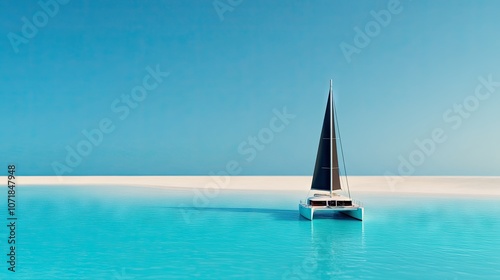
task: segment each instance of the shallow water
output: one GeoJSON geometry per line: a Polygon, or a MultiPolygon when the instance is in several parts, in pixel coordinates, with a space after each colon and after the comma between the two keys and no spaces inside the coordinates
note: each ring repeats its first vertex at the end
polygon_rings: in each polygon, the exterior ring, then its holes
{"type": "MultiPolygon", "coordinates": [[[[0,279],[173,279],[177,278],[228,279],[489,279],[498,279],[500,272],[500,198],[445,196],[359,194],[356,198],[364,202],[366,216],[363,222],[339,216],[308,221],[299,217],[297,206],[298,201],[305,198],[305,193],[296,193],[213,190],[172,189],[166,190],[146,188],[85,186],[49,187],[38,186],[18,188],[16,273],[7,271],[7,227],[2,227],[4,259],[0,274],[0,279]]],[[[7,209],[6,201],[2,200],[1,209],[7,209]]],[[[6,223],[6,214],[1,217],[6,223]]]]}

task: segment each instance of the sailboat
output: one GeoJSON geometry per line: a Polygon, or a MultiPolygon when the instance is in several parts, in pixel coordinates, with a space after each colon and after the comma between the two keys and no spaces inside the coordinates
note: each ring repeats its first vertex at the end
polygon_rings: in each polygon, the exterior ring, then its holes
{"type": "Polygon", "coordinates": [[[342,189],[341,185],[337,152],[336,134],[334,118],[335,116],[332,86],[332,80],[330,80],[330,89],[318,150],[314,172],[311,187],[312,191],[320,191],[299,204],[299,211],[302,216],[309,220],[313,220],[315,213],[330,214],[341,213],[359,220],[363,220],[364,208],[350,198],[350,190],[348,197],[342,195],[335,192],[342,189]]]}

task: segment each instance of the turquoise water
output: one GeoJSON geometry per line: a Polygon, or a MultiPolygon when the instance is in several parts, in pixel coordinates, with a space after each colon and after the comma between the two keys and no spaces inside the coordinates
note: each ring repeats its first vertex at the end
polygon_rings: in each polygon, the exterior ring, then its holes
{"type": "MultiPolygon", "coordinates": [[[[5,260],[0,271],[1,279],[245,279],[500,279],[500,198],[435,197],[414,195],[386,195],[360,194],[355,197],[364,201],[366,219],[362,222],[348,219],[341,216],[311,221],[298,218],[297,201],[304,198],[304,193],[259,192],[226,190],[202,196],[193,190],[85,186],[51,187],[18,187],[17,256],[16,273],[7,271],[7,227],[2,227],[0,235],[5,237],[1,247],[5,260]]],[[[0,207],[7,209],[5,200],[0,207]]],[[[6,222],[6,214],[0,218],[6,222]]]]}

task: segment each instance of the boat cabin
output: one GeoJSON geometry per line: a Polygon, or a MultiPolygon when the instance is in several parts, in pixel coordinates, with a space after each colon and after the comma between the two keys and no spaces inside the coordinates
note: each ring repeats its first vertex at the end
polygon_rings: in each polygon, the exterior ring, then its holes
{"type": "Polygon", "coordinates": [[[351,199],[341,196],[332,196],[334,197],[326,196],[317,196],[313,197],[308,198],[308,205],[312,206],[337,207],[346,207],[353,206],[352,201],[351,199]]]}

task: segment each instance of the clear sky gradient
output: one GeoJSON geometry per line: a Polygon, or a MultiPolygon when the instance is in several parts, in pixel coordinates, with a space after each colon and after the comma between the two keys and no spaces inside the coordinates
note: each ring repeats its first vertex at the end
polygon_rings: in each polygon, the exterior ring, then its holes
{"type": "Polygon", "coordinates": [[[0,163],[7,171],[7,164],[15,163],[20,175],[138,175],[205,175],[224,171],[242,175],[312,175],[330,80],[334,78],[334,91],[347,170],[351,175],[500,175],[500,40],[499,1],[338,1],[129,1],[56,1],[42,0],[46,7],[35,1],[1,1],[0,6],[0,89],[3,113],[0,135],[0,163]],[[139,100],[129,99],[134,92],[139,100]]]}

